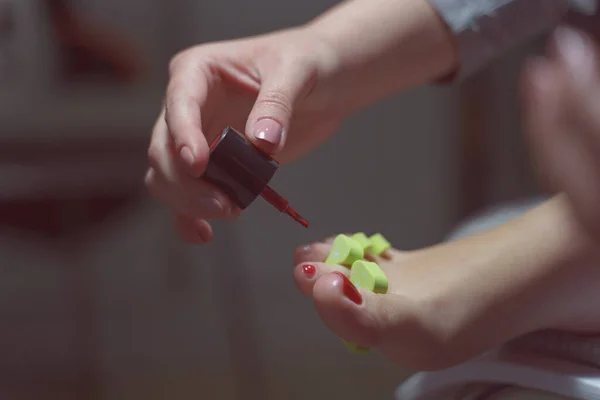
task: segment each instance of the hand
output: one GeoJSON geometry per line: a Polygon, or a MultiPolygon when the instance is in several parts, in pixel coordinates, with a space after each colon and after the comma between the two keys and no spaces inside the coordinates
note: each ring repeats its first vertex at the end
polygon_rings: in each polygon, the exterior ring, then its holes
{"type": "Polygon", "coordinates": [[[149,149],[150,168],[146,177],[146,184],[151,194],[173,210],[181,236],[191,242],[206,242],[212,239],[212,230],[206,219],[231,218],[238,215],[239,209],[217,188],[201,179],[209,158],[208,142],[229,125],[245,133],[252,143],[281,162],[291,160],[329,137],[342,119],[344,112],[334,98],[326,83],[335,63],[328,45],[315,34],[305,29],[293,29],[273,34],[246,39],[206,44],[189,49],[176,56],[170,64],[170,78],[164,108],[154,128],[149,149]]]}
{"type": "Polygon", "coordinates": [[[539,164],[540,171],[553,188],[567,194],[576,217],[589,234],[600,241],[600,57],[597,49],[591,38],[580,32],[569,28],[559,28],[555,33],[549,57],[538,58],[531,62],[524,77],[524,100],[527,129],[534,154],[539,164]]]}

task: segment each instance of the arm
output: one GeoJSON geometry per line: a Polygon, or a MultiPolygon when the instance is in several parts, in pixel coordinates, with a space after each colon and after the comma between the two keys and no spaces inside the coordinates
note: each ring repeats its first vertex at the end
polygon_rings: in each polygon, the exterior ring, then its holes
{"type": "MultiPolygon", "coordinates": [[[[353,110],[412,86],[447,76],[467,76],[515,46],[528,40],[557,24],[567,11],[569,0],[349,0],[332,9],[309,24],[309,30],[315,32],[331,45],[337,57],[338,72],[333,92],[345,94],[339,98],[348,99],[347,109],[353,110]]],[[[588,9],[578,7],[582,12],[588,9]]]]}
{"type": "Polygon", "coordinates": [[[308,24],[308,30],[318,35],[329,45],[336,60],[333,79],[328,80],[328,91],[336,94],[336,98],[343,99],[348,103],[339,105],[350,113],[375,101],[393,94],[403,89],[449,74],[456,68],[458,61],[453,35],[434,7],[425,0],[350,0],[342,3],[308,24]]]}

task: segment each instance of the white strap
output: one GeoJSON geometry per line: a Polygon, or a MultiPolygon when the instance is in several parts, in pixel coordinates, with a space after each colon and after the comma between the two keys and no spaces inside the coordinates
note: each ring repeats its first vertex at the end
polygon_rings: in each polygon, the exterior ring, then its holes
{"type": "Polygon", "coordinates": [[[436,372],[419,373],[410,378],[397,388],[395,395],[396,400],[445,400],[449,399],[453,391],[467,384],[478,383],[484,383],[510,385],[537,390],[581,400],[600,400],[600,370],[570,362],[539,356],[521,356],[509,355],[502,358],[484,358],[465,363],[442,371],[436,372]]]}

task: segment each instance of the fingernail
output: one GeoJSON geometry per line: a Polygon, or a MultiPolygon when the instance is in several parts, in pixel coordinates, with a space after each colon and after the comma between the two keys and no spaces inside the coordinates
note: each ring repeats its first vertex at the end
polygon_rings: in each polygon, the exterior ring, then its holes
{"type": "Polygon", "coordinates": [[[568,27],[560,27],[555,30],[554,38],[558,52],[569,68],[573,78],[582,83],[587,82],[595,76],[594,54],[592,44],[588,38],[582,33],[568,27]]]}
{"type": "Polygon", "coordinates": [[[213,197],[203,197],[198,200],[200,204],[199,203],[199,207],[203,209],[206,214],[214,215],[215,217],[223,214],[226,210],[222,203],[217,199],[213,197]]]}
{"type": "Polygon", "coordinates": [[[306,264],[304,265],[303,265],[302,269],[304,273],[308,278],[312,278],[315,274],[316,272],[316,268],[314,265],[310,264],[306,264]]]}
{"type": "Polygon", "coordinates": [[[267,117],[256,122],[254,126],[254,137],[259,140],[265,141],[274,146],[278,147],[282,140],[283,133],[283,129],[281,125],[276,121],[267,117]]]}
{"type": "Polygon", "coordinates": [[[194,157],[192,152],[190,148],[186,146],[185,146],[181,148],[180,153],[180,157],[183,162],[189,167],[193,166],[194,162],[194,157]]]}
{"type": "Polygon", "coordinates": [[[334,272],[335,275],[339,276],[342,280],[342,291],[345,296],[353,302],[359,305],[362,303],[362,297],[359,291],[345,275],[340,272],[334,272]]]}

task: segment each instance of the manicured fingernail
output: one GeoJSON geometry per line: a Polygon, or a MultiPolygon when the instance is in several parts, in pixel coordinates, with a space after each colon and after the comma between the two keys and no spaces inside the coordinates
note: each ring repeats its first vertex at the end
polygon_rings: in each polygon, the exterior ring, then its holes
{"type": "Polygon", "coordinates": [[[267,117],[256,122],[254,126],[254,130],[253,134],[256,139],[264,141],[272,145],[277,147],[281,144],[283,133],[283,129],[281,125],[276,121],[267,117]]]}
{"type": "Polygon", "coordinates": [[[315,274],[316,272],[316,268],[314,265],[310,264],[306,264],[304,265],[303,265],[302,269],[304,273],[308,278],[312,278],[315,274]]]}
{"type": "Polygon", "coordinates": [[[189,167],[193,166],[194,162],[194,157],[192,152],[190,148],[186,146],[185,146],[181,148],[180,153],[180,157],[183,162],[189,167]]]}
{"type": "Polygon", "coordinates": [[[584,83],[588,81],[594,77],[596,72],[595,69],[593,45],[586,35],[568,27],[559,27],[555,32],[554,38],[558,52],[570,69],[574,79],[584,83]]]}
{"type": "Polygon", "coordinates": [[[216,216],[214,217],[224,214],[226,210],[222,203],[217,199],[213,197],[201,197],[198,201],[200,209],[201,207],[203,211],[206,215],[216,216]]]}
{"type": "Polygon", "coordinates": [[[345,275],[340,272],[334,272],[335,275],[339,276],[342,280],[342,291],[345,296],[353,302],[360,305],[362,302],[362,297],[359,291],[345,275]]]}

